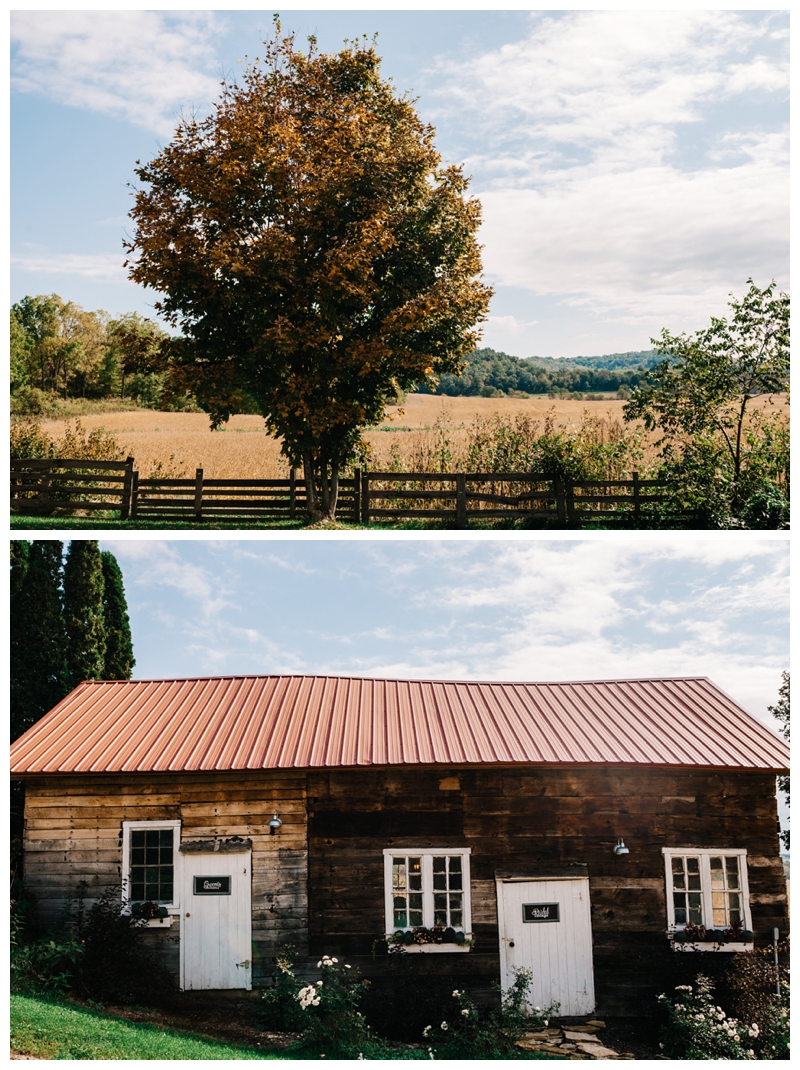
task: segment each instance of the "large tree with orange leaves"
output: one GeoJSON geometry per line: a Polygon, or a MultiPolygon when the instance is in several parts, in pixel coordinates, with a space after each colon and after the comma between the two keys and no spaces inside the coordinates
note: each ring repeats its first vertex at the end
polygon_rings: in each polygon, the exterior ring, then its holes
{"type": "Polygon", "coordinates": [[[479,202],[466,196],[468,181],[458,166],[444,166],[434,146],[434,130],[421,122],[411,102],[381,77],[376,49],[366,41],[348,42],[339,54],[320,54],[312,38],[306,53],[278,25],[262,59],[247,67],[240,84],[224,82],[221,97],[209,118],[182,120],[171,143],[135,173],[144,185],[135,193],[135,235],[127,247],[130,278],[163,294],[156,307],[183,335],[171,348],[176,377],[195,394],[216,427],[245,404],[262,412],[268,433],[282,436],[284,456],[304,470],[311,514],[316,520],[335,514],[339,473],[355,456],[362,428],[378,421],[396,392],[458,370],[478,339],[475,324],[485,317],[491,291],[480,282],[479,202]]]}

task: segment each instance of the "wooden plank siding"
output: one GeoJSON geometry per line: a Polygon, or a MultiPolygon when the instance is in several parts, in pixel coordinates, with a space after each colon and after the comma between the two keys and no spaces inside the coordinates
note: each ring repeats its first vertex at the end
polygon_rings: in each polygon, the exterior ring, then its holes
{"type": "Polygon", "coordinates": [[[774,776],[769,774],[629,768],[538,768],[528,769],[409,769],[314,772],[308,778],[309,824],[310,952],[345,955],[367,974],[376,970],[372,944],[384,932],[383,849],[387,847],[471,847],[472,927],[476,942],[469,956],[425,956],[425,972],[449,974],[457,984],[487,992],[500,973],[495,869],[562,867],[585,862],[589,869],[598,1013],[635,1013],[643,998],[650,999],[664,969],[674,965],[667,939],[663,846],[747,847],[751,907],[757,944],[768,944],[773,926],[788,931],[786,885],[779,856],[774,776]],[[622,836],[632,853],[618,859],[611,849],[622,836]],[[458,790],[443,790],[446,783],[458,783],[458,790]]]}
{"type": "MultiPolygon", "coordinates": [[[[90,898],[121,879],[122,821],[181,819],[183,839],[236,835],[252,839],[254,984],[263,984],[273,971],[272,957],[286,942],[296,946],[303,969],[314,965],[321,952],[344,957],[370,977],[383,972],[380,944],[384,931],[384,848],[470,847],[473,949],[469,954],[419,956],[421,970],[450,976],[456,984],[489,993],[499,971],[495,870],[585,864],[589,872],[598,1014],[634,1013],[675,957],[667,942],[663,847],[747,848],[752,922],[758,944],[768,944],[773,926],[788,931],[786,884],[779,853],[774,775],[767,773],[652,767],[466,767],[406,766],[389,768],[54,776],[26,780],[25,874],[45,922],[54,920],[84,880],[90,898]],[[269,836],[268,822],[276,810],[284,823],[276,836],[269,836]],[[611,850],[622,836],[631,854],[619,859],[611,850]]],[[[167,932],[149,931],[148,938],[176,965],[179,931],[177,923],[167,932]]]]}
{"type": "MultiPolygon", "coordinates": [[[[121,882],[122,821],[181,819],[183,839],[237,835],[252,839],[254,983],[272,974],[274,954],[288,941],[303,955],[307,950],[307,857],[305,772],[275,771],[267,774],[249,772],[103,776],[93,775],[28,779],[26,783],[25,881],[36,898],[42,925],[54,924],[65,904],[74,901],[84,881],[86,899],[95,898],[106,888],[121,882]],[[267,825],[276,809],[284,822],[279,835],[270,836],[267,825]]],[[[144,934],[149,945],[159,950],[168,967],[178,973],[179,923],[177,917],[170,929],[150,929],[144,934]]]]}

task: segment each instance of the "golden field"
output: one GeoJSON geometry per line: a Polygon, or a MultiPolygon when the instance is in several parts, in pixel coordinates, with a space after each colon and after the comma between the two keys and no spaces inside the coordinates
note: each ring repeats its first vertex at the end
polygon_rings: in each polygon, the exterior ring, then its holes
{"type": "MultiPolygon", "coordinates": [[[[161,476],[193,475],[196,468],[202,468],[207,478],[272,478],[288,476],[287,464],[280,456],[280,441],[265,435],[260,416],[236,415],[219,431],[210,432],[208,415],[201,413],[174,413],[144,410],[82,416],[80,421],[87,432],[101,427],[112,434],[125,452],[135,458],[137,470],[146,477],[160,467],[161,476]]],[[[551,413],[556,426],[577,431],[587,418],[601,421],[605,429],[622,422],[623,401],[614,398],[592,401],[538,397],[528,399],[451,397],[410,394],[402,406],[389,408],[384,423],[363,433],[372,451],[370,466],[376,470],[388,466],[393,454],[402,458],[410,470],[420,470],[437,441],[447,437],[450,451],[456,456],[467,441],[469,427],[477,419],[488,419],[495,415],[512,419],[518,414],[528,415],[542,424],[551,413]]],[[[49,435],[61,438],[68,420],[45,420],[42,425],[49,435]]],[[[783,396],[774,399],[774,404],[783,408],[787,403],[783,396]]],[[[759,400],[764,407],[773,403],[769,398],[759,400]]]]}

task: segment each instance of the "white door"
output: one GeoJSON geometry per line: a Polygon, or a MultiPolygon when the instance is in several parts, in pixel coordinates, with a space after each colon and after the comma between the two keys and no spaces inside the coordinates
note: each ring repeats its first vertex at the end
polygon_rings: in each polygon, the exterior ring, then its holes
{"type": "Polygon", "coordinates": [[[497,880],[502,987],[505,991],[515,980],[514,968],[526,968],[532,973],[530,1004],[544,1009],[554,1002],[560,1003],[559,1016],[571,1016],[591,1013],[595,1006],[589,890],[588,878],[497,880]]]}
{"type": "Polygon", "coordinates": [[[180,943],[181,955],[181,987],[185,990],[230,989],[250,989],[252,985],[251,940],[251,856],[249,852],[186,853],[182,855],[183,887],[180,943]]]}

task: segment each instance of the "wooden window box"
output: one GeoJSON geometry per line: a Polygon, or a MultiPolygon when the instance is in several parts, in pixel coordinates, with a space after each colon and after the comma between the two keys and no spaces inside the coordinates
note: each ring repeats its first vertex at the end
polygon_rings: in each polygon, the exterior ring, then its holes
{"type": "Polygon", "coordinates": [[[673,951],[696,952],[700,951],[713,952],[743,952],[752,950],[754,946],[753,942],[689,941],[677,941],[671,940],[673,951]]]}
{"type": "Polygon", "coordinates": [[[439,944],[435,943],[421,944],[413,943],[409,945],[395,945],[402,947],[406,953],[464,953],[471,951],[471,945],[451,943],[443,943],[439,944]]]}
{"type": "Polygon", "coordinates": [[[174,920],[173,915],[161,918],[154,918],[146,919],[146,925],[141,927],[154,928],[161,928],[165,929],[171,927],[174,920]]]}

